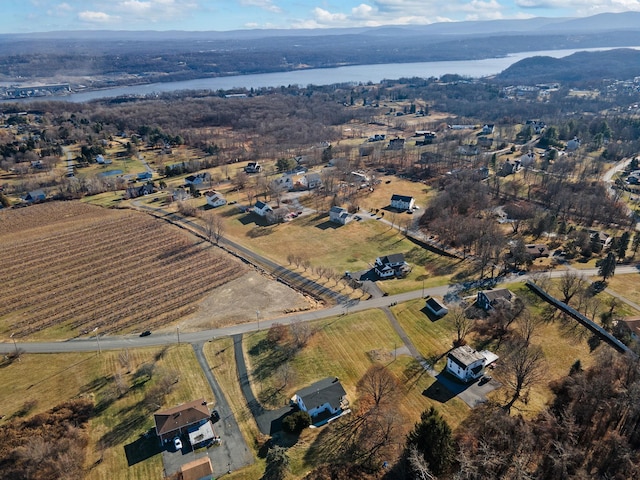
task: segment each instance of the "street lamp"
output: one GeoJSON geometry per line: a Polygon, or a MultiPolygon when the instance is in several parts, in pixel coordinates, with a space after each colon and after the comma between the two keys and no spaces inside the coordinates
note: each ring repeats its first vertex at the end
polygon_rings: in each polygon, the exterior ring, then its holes
{"type": "Polygon", "coordinates": [[[11,340],[12,338],[13,340],[15,351],[16,358],[17,358],[20,363],[20,357],[16,341],[15,337],[14,339],[15,332],[10,335],[11,340]]]}
{"type": "Polygon", "coordinates": [[[93,332],[96,332],[96,340],[98,349],[98,353],[101,354],[101,349],[99,341],[99,333],[97,332],[98,328],[99,327],[95,327],[93,330],[93,332]]]}

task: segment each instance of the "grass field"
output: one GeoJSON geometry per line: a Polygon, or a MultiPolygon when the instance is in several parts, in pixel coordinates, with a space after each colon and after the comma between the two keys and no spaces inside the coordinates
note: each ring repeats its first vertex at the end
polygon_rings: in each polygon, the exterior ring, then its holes
{"type": "Polygon", "coordinates": [[[3,228],[0,234],[0,268],[4,276],[3,302],[0,306],[0,334],[14,333],[21,341],[48,338],[68,338],[91,332],[96,326],[103,333],[137,331],[158,328],[194,311],[194,303],[218,286],[239,276],[245,271],[240,263],[230,258],[215,254],[209,245],[146,215],[130,211],[108,210],[77,202],[54,202],[0,213],[3,228]]]}
{"type": "Polygon", "coordinates": [[[177,376],[178,380],[170,394],[166,396],[162,407],[167,407],[202,397],[212,402],[213,396],[190,346],[182,344],[165,350],[160,348],[129,350],[129,369],[124,368],[120,358],[123,352],[113,352],[73,354],[23,355],[20,362],[15,362],[0,369],[0,380],[4,386],[0,399],[4,423],[21,412],[26,401],[35,400],[35,406],[21,417],[25,418],[48,409],[69,399],[80,397],[92,398],[96,406],[96,416],[90,420],[86,464],[86,478],[94,480],[120,479],[143,480],[162,477],[163,472],[162,459],[158,453],[129,467],[126,454],[127,445],[140,439],[142,434],[153,426],[153,410],[146,406],[144,400],[146,394],[163,375],[177,376]],[[117,374],[131,388],[119,399],[113,393],[117,374]],[[153,365],[153,376],[140,375],[140,366],[153,365]]]}
{"type": "MultiPolygon", "coordinates": [[[[282,406],[299,389],[328,376],[337,376],[346,390],[348,399],[352,405],[358,401],[356,385],[369,366],[379,362],[385,365],[398,377],[403,387],[397,409],[405,418],[403,426],[409,428],[418,420],[421,412],[434,404],[454,427],[465,418],[469,410],[464,403],[454,398],[442,403],[422,395],[435,380],[430,377],[407,356],[394,356],[394,349],[402,347],[402,343],[381,311],[372,310],[312,323],[315,333],[309,342],[289,363],[293,373],[286,387],[282,388],[281,378],[276,374],[279,364],[278,358],[265,342],[266,332],[245,337],[244,347],[254,391],[264,404],[274,407],[282,406]]],[[[304,455],[315,438],[314,433],[307,433],[289,452],[294,474],[299,475],[314,467],[304,455]]]]}

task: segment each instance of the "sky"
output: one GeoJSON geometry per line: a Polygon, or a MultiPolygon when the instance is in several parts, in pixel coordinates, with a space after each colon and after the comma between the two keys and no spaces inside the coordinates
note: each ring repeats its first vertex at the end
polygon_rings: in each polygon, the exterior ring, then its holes
{"type": "Polygon", "coordinates": [[[421,25],[441,22],[475,20],[517,19],[535,17],[581,17],[607,12],[640,11],[640,0],[333,0],[0,0],[0,33],[22,33],[61,30],[88,30],[97,29],[120,30],[151,30],[220,31],[244,29],[268,29],[354,27],[389,25],[421,25]]]}

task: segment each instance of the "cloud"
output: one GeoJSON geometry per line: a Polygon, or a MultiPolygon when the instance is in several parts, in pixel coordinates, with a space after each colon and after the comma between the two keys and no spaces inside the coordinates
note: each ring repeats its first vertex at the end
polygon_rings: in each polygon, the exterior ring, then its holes
{"type": "Polygon", "coordinates": [[[240,0],[240,4],[243,6],[257,7],[270,12],[275,13],[282,13],[282,9],[278,6],[273,4],[272,0],[240,0]]]}
{"type": "MultiPolygon", "coordinates": [[[[507,18],[521,15],[508,15],[508,9],[497,0],[372,0],[369,2],[360,4],[348,10],[329,10],[328,8],[316,7],[311,11],[311,18],[294,22],[292,26],[298,28],[354,27],[389,25],[424,25],[439,22],[445,22],[459,20],[486,20],[507,18]]],[[[524,1],[540,1],[538,0],[520,0],[524,1]]]]}
{"type": "Polygon", "coordinates": [[[515,5],[521,8],[537,8],[556,9],[560,10],[565,9],[570,9],[576,12],[578,16],[583,16],[606,12],[640,11],[640,0],[602,0],[598,1],[588,0],[516,0],[515,5]]]}
{"type": "Polygon", "coordinates": [[[108,23],[118,19],[115,17],[103,12],[91,11],[84,11],[78,13],[78,17],[81,21],[89,23],[108,23]]]}

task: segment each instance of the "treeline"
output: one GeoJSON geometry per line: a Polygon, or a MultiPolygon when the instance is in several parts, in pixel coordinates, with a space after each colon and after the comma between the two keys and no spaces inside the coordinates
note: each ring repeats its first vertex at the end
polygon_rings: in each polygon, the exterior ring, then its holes
{"type": "Polygon", "coordinates": [[[62,479],[75,480],[84,477],[84,464],[88,439],[86,424],[93,415],[94,407],[91,401],[84,399],[70,401],[55,407],[47,412],[36,415],[27,420],[22,421],[14,420],[0,427],[0,479],[5,480],[15,479],[34,480],[62,479]]]}

